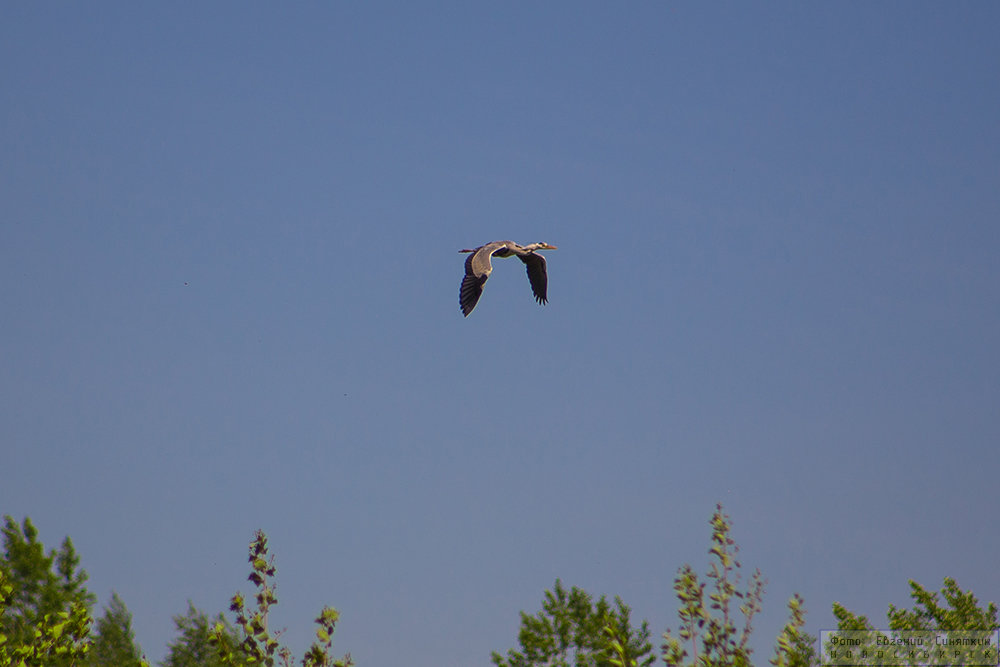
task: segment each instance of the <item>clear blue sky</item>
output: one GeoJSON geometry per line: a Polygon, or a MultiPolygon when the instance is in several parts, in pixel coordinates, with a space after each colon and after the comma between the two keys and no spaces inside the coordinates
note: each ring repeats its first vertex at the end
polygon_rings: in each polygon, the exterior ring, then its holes
{"type": "Polygon", "coordinates": [[[245,553],[254,528],[268,532],[279,569],[276,623],[299,655],[324,603],[343,611],[334,648],[366,666],[488,664],[489,651],[514,646],[520,609],[534,611],[555,579],[623,599],[659,633],[676,624],[672,579],[686,561],[705,571],[712,507],[725,503],[748,571],[759,566],[770,582],[756,637],[756,663],[765,664],[793,592],[805,597],[810,632],[833,626],[832,601],[883,621],[888,603],[908,604],[908,577],[937,589],[948,575],[986,600],[1000,600],[997,466],[1000,461],[1000,7],[994,3],[305,3],[6,3],[0,11],[0,513],[33,518],[48,546],[72,536],[102,604],[117,590],[134,614],[138,640],[151,659],[161,659],[187,601],[214,615],[237,589],[247,591],[245,553]],[[500,259],[476,312],[463,319],[457,301],[465,247],[507,239],[549,242],[549,306],[535,305],[520,262],[500,259]]]}

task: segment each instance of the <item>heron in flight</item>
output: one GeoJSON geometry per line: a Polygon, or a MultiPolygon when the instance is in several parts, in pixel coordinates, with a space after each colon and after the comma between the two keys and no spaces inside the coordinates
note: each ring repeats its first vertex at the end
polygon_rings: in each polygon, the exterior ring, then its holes
{"type": "Polygon", "coordinates": [[[553,250],[557,247],[541,242],[521,246],[508,240],[491,242],[473,249],[463,249],[458,252],[470,254],[465,263],[465,275],[461,284],[459,302],[464,316],[468,316],[475,307],[482,294],[484,285],[492,271],[491,259],[493,256],[505,258],[515,255],[525,264],[528,277],[534,297],[539,304],[545,304],[547,300],[547,282],[546,259],[535,250],[553,250]]]}

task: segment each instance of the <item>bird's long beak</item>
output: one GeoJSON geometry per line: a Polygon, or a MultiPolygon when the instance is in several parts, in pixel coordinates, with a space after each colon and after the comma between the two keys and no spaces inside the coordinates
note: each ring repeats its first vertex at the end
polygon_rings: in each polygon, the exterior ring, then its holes
{"type": "Polygon", "coordinates": [[[471,253],[475,251],[471,249],[463,249],[458,251],[458,252],[463,253],[471,253]]]}
{"type": "Polygon", "coordinates": [[[552,245],[545,243],[547,244],[543,244],[542,249],[557,249],[557,246],[552,245]]]}

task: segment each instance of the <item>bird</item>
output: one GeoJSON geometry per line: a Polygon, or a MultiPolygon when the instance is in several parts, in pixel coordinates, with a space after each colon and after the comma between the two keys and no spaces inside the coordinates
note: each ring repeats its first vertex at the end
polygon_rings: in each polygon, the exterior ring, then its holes
{"type": "Polygon", "coordinates": [[[465,262],[465,274],[460,287],[459,303],[464,316],[468,316],[475,307],[482,294],[484,285],[492,271],[491,259],[493,256],[505,258],[515,255],[524,263],[533,294],[538,303],[544,305],[547,301],[547,280],[546,259],[541,255],[536,253],[537,250],[554,250],[558,247],[543,242],[533,243],[523,246],[508,240],[491,242],[472,249],[461,249],[459,253],[471,253],[465,262]]]}

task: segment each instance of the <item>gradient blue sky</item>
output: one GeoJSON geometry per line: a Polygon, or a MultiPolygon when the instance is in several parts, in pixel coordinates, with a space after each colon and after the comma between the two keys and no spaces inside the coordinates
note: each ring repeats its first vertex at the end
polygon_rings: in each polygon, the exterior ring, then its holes
{"type": "Polygon", "coordinates": [[[236,590],[247,591],[245,553],[254,528],[268,532],[279,569],[275,622],[298,654],[309,643],[317,610],[331,603],[343,612],[334,647],[366,666],[488,664],[489,651],[514,646],[521,609],[534,611],[553,580],[624,598],[658,635],[676,624],[672,579],[685,561],[705,571],[713,505],[725,503],[748,571],[759,566],[770,581],[754,644],[764,665],[794,591],[805,596],[810,632],[833,626],[832,601],[882,621],[888,603],[908,604],[908,577],[936,589],[948,575],[986,600],[1000,599],[997,466],[1000,458],[1000,4],[983,2],[777,3],[158,3],[5,3],[0,12],[0,456],[0,513],[32,517],[49,546],[71,535],[102,604],[115,589],[133,612],[138,639],[151,659],[160,659],[188,602],[216,614],[236,590]],[[465,320],[457,304],[464,248],[503,238],[549,242],[550,305],[536,306],[519,261],[499,260],[479,307],[465,320]]]}

